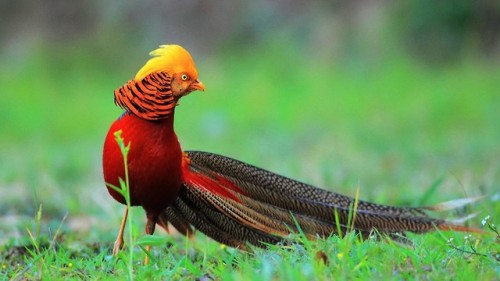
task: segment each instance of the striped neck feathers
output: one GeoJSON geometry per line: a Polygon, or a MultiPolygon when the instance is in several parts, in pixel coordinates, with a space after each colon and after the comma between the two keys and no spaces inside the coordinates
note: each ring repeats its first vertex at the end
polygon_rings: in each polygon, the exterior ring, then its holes
{"type": "Polygon", "coordinates": [[[172,77],[164,72],[156,72],[146,76],[140,80],[131,80],[121,87],[114,91],[115,104],[140,118],[150,121],[162,120],[170,117],[173,113],[178,100],[174,95],[171,88],[172,77]]]}

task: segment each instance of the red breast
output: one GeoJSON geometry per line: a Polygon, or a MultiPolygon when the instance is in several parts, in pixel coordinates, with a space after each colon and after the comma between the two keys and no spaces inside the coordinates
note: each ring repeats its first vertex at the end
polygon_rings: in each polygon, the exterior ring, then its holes
{"type": "MultiPolygon", "coordinates": [[[[182,152],[176,135],[173,129],[173,115],[166,119],[154,122],[143,120],[130,113],[126,113],[114,122],[109,130],[105,140],[103,154],[103,170],[105,182],[120,187],[119,178],[125,179],[125,174],[123,157],[116,141],[114,133],[122,129],[122,136],[126,145],[130,143],[131,147],[128,156],[129,185],[132,205],[136,206],[141,205],[146,211],[160,212],[175,200],[182,185],[182,152]]],[[[125,205],[125,200],[119,193],[108,187],[108,191],[115,200],[125,205]]]]}

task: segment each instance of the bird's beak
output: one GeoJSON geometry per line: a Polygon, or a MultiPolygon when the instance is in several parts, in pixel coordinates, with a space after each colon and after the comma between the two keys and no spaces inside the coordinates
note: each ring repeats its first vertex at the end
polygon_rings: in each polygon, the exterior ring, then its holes
{"type": "Polygon", "coordinates": [[[201,91],[205,91],[205,85],[198,79],[197,79],[189,86],[189,90],[192,91],[198,90],[201,91]]]}

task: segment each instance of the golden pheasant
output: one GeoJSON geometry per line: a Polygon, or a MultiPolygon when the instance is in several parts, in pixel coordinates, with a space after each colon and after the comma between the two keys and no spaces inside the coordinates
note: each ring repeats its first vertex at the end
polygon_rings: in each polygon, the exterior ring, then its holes
{"type": "MultiPolygon", "coordinates": [[[[205,87],[199,79],[194,61],[185,49],[177,45],[164,45],[151,53],[152,57],[133,79],[114,92],[115,102],[126,111],[113,123],[105,140],[103,155],[103,171],[110,195],[121,203],[125,203],[124,197],[108,185],[119,186],[120,178],[125,178],[125,168],[122,154],[113,134],[120,129],[125,143],[132,143],[127,161],[131,204],[143,207],[147,216],[146,233],[153,234],[156,223],[165,228],[170,224],[185,235],[192,233],[194,227],[219,242],[243,249],[248,243],[259,246],[282,241],[291,233],[301,229],[310,239],[348,230],[349,215],[356,201],[356,211],[352,226],[359,233],[366,236],[375,229],[381,233],[390,235],[401,232],[412,232],[421,233],[438,229],[477,232],[477,229],[457,225],[441,219],[431,217],[425,212],[436,208],[393,207],[361,201],[281,176],[227,157],[206,152],[182,151],[174,130],[174,112],[180,98],[196,90],[204,91],[205,87]]],[[[123,230],[127,216],[126,212],[114,249],[114,254],[123,246],[123,230]]],[[[474,199],[456,200],[466,205],[474,199]]]]}

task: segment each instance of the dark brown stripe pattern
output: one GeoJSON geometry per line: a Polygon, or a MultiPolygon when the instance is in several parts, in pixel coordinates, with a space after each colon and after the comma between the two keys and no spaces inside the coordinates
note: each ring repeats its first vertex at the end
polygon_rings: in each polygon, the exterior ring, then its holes
{"type": "Polygon", "coordinates": [[[126,110],[143,119],[154,121],[168,118],[172,113],[176,103],[174,96],[171,90],[171,78],[167,73],[161,72],[157,72],[147,76],[140,81],[130,80],[123,86],[114,91],[115,100],[115,104],[126,110]]]}
{"type": "Polygon", "coordinates": [[[335,233],[353,230],[366,238],[376,231],[394,239],[401,241],[404,232],[423,233],[437,229],[471,231],[475,230],[454,225],[442,219],[430,217],[423,208],[386,206],[358,200],[354,222],[352,212],[355,199],[293,180],[224,156],[205,152],[185,151],[190,162],[188,168],[216,180],[221,177],[237,186],[242,192],[228,190],[239,200],[223,197],[193,184],[185,184],[175,202],[160,215],[160,220],[164,226],[169,222],[183,233],[192,233],[190,225],[216,240],[229,246],[245,248],[247,243],[263,246],[267,243],[275,244],[281,241],[285,241],[290,233],[302,231],[307,238],[326,237],[335,233]]]}

